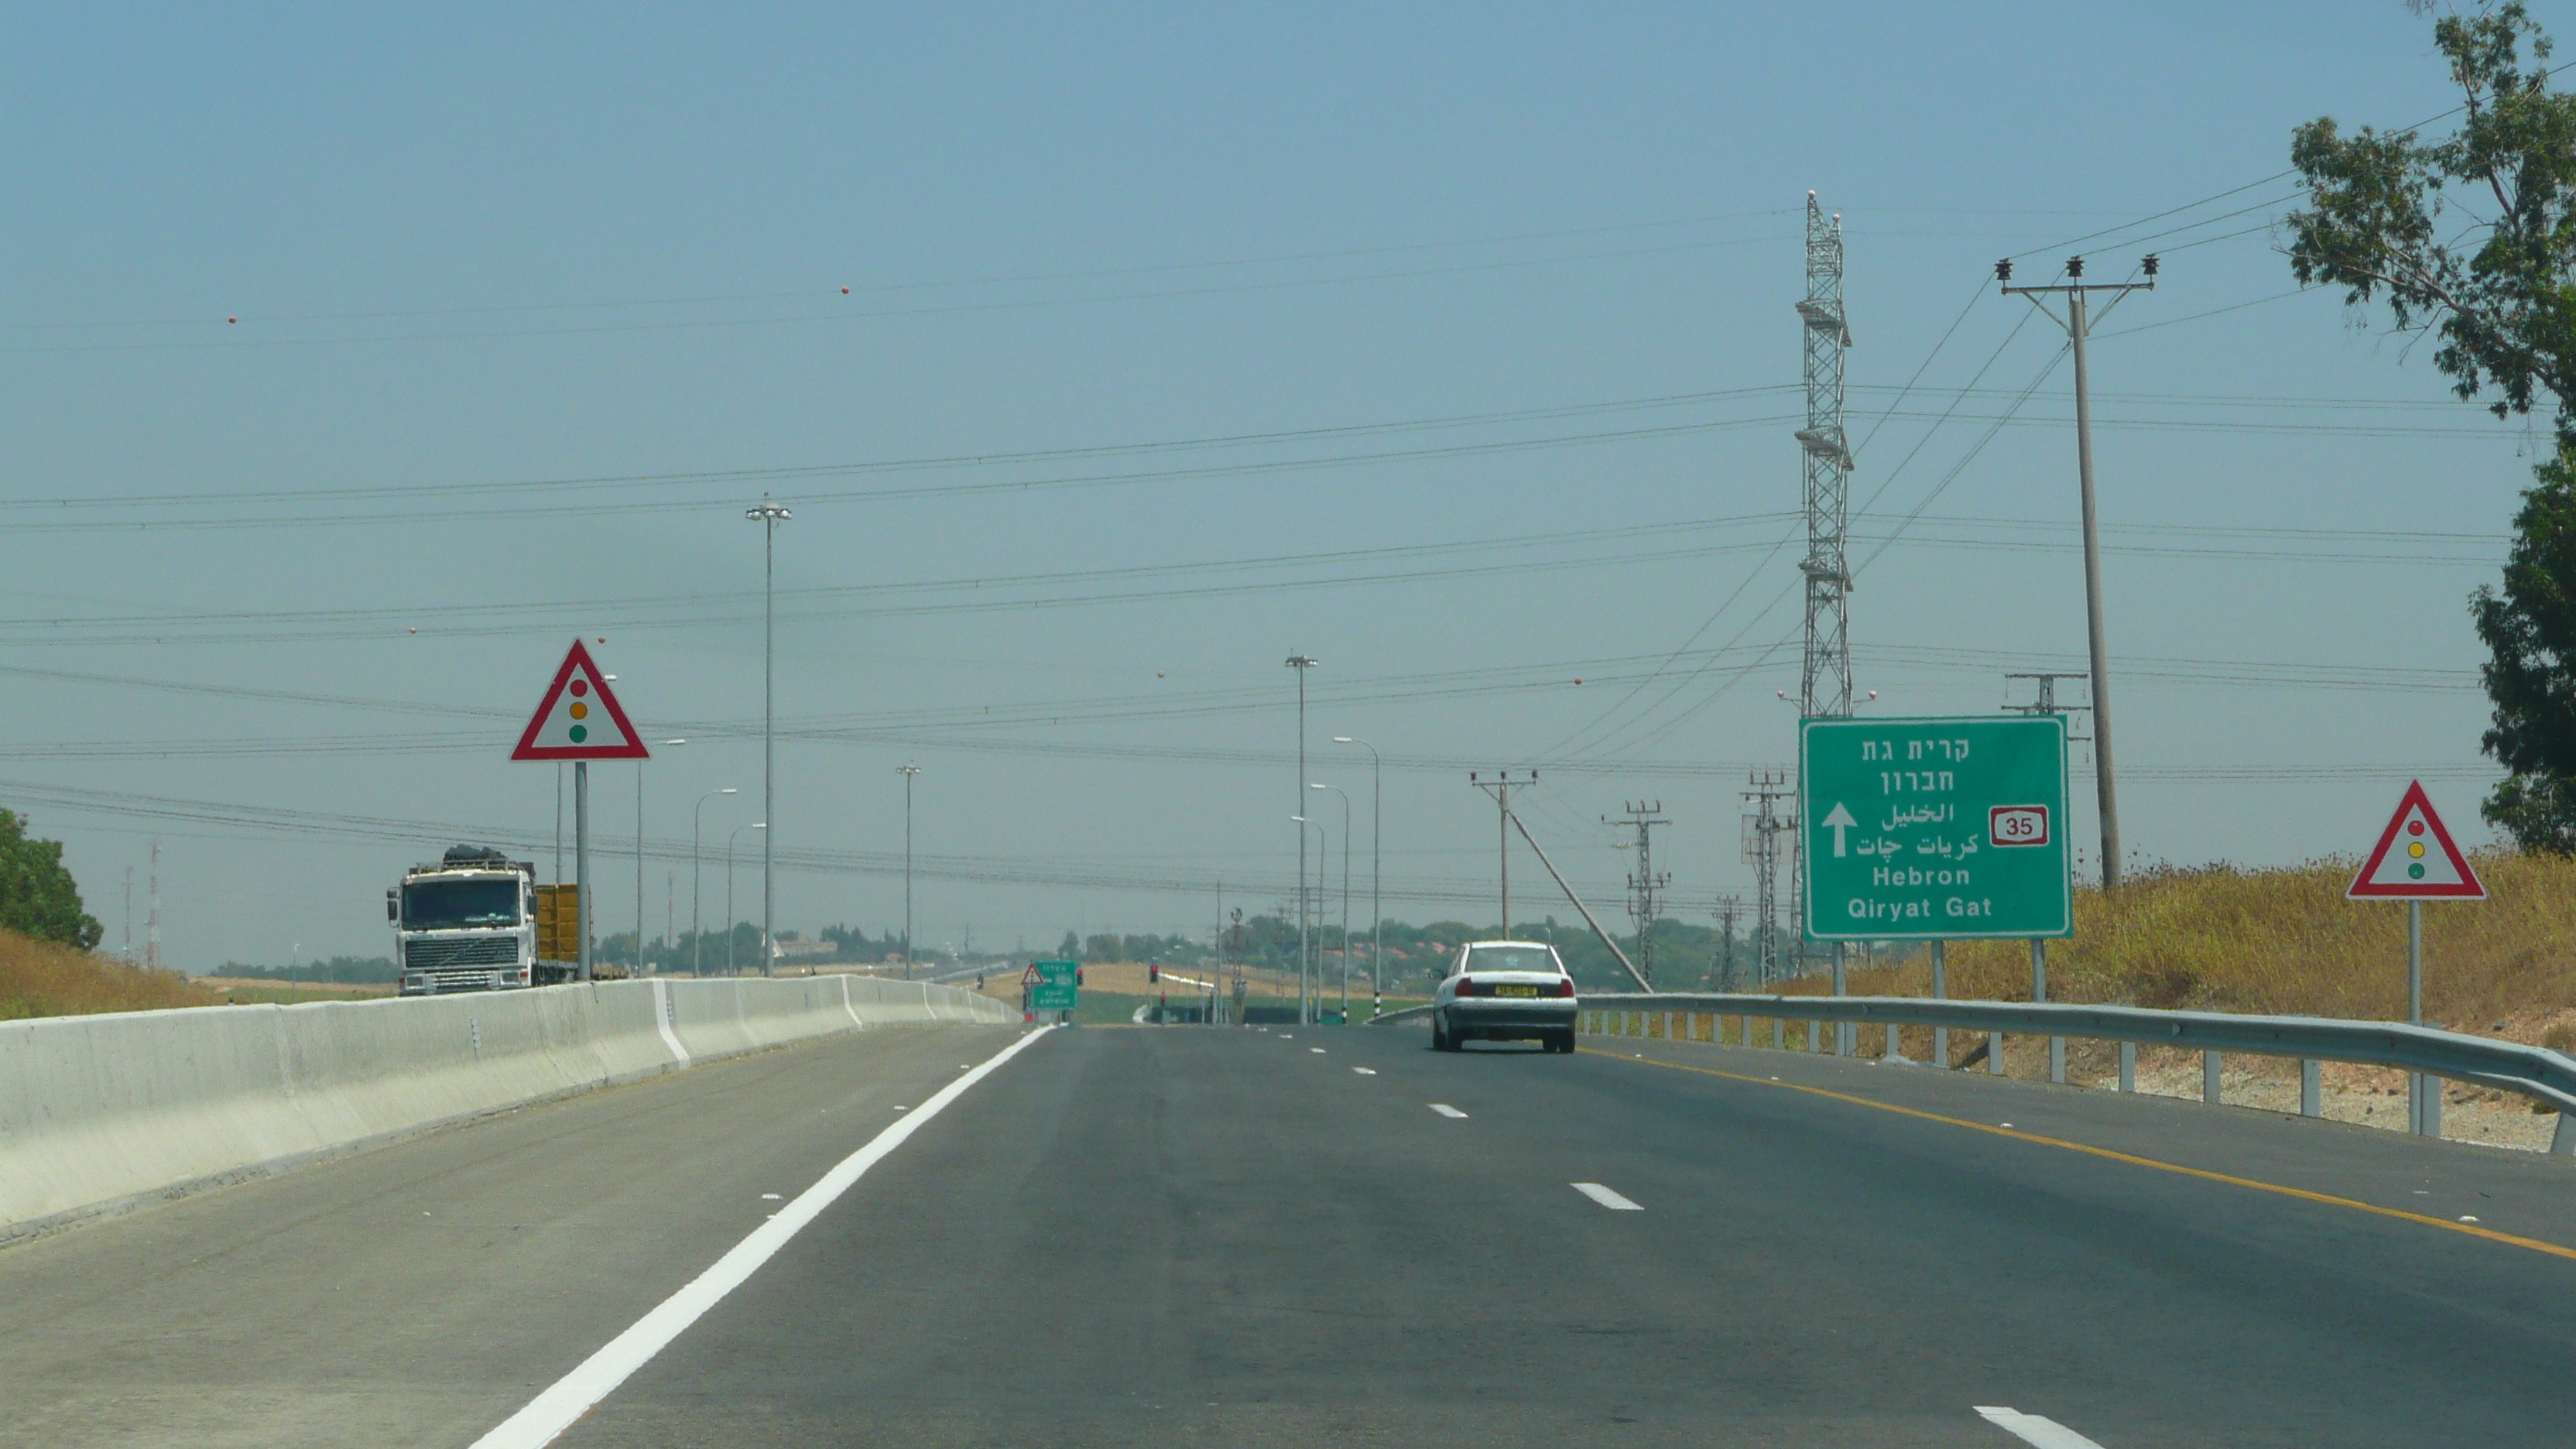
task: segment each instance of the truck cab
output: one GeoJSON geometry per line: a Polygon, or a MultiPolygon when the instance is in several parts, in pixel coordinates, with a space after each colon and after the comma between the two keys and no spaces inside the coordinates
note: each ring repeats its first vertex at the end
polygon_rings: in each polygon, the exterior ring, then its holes
{"type": "Polygon", "coordinates": [[[399,990],[404,996],[509,989],[550,983],[556,974],[538,961],[536,884],[533,862],[512,862],[495,849],[459,845],[448,850],[441,861],[418,865],[407,871],[400,886],[387,891],[387,915],[395,930],[399,990]]]}

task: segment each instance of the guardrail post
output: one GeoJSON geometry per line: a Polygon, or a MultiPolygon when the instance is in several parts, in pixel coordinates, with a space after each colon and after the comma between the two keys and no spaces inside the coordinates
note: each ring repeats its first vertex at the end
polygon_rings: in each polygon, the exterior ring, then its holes
{"type": "Polygon", "coordinates": [[[1987,1033],[1988,1039],[1988,1059],[1990,1075],[2005,1075],[2003,1052],[2004,1034],[1999,1031],[1991,1031],[1987,1033]]]}
{"type": "Polygon", "coordinates": [[[2304,1117],[2314,1118],[2321,1116],[2321,1062],[2312,1059],[2300,1061],[2300,1114],[2304,1117]]]}
{"type": "Polygon", "coordinates": [[[1785,1019],[1774,1015],[1772,1019],[1772,1047],[1776,1050],[1785,1050],[1785,1019]]]}
{"type": "Polygon", "coordinates": [[[1823,1022],[1810,1020],[1807,1024],[1807,1033],[1809,1048],[1812,1052],[1821,1053],[1825,1050],[1822,1028],[1823,1022]]]}
{"type": "Polygon", "coordinates": [[[2136,1043],[2123,1041],[2118,1046],[2118,1091],[2125,1094],[2133,1094],[2135,1090],[2136,1043]]]}
{"type": "Polygon", "coordinates": [[[2562,1111],[2558,1115],[2549,1150],[2551,1155],[2576,1155],[2576,1119],[2562,1111]]]}
{"type": "Polygon", "coordinates": [[[1902,1051],[1900,1027],[1895,1023],[1889,1023],[1885,1029],[1885,1049],[1882,1060],[1888,1062],[1901,1062],[1905,1060],[1902,1051]]]}
{"type": "Polygon", "coordinates": [[[1663,1014],[1663,1036],[1668,1041],[1673,1039],[1673,1028],[1676,1014],[1669,1011],[1663,1014]]]}
{"type": "Polygon", "coordinates": [[[2206,1105],[2222,1105],[2222,1055],[2215,1051],[2203,1051],[2202,1056],[2202,1098],[2206,1105]]]}
{"type": "Polygon", "coordinates": [[[2049,1041],[2049,1064],[2050,1082],[2063,1085],[2066,1081],[2065,1054],[2065,1037],[2051,1037],[2049,1041]]]}
{"type": "Polygon", "coordinates": [[[2440,1122],[2443,1084],[2442,1080],[2428,1075],[2421,1078],[2422,1084],[2421,1091],[2422,1105],[2420,1123],[2420,1135],[2438,1139],[2442,1134],[2440,1122]]]}

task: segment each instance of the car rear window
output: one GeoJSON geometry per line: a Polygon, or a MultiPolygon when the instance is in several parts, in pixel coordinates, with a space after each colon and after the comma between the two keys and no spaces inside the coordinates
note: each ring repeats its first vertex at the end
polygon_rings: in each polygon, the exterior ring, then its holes
{"type": "Polygon", "coordinates": [[[1479,947],[1469,950],[1465,970],[1473,972],[1521,971],[1559,974],[1559,966],[1547,947],[1508,947],[1479,947]]]}

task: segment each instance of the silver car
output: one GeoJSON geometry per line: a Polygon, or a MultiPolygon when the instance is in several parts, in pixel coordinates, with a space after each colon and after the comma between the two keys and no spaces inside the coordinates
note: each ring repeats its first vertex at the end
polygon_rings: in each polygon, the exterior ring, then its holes
{"type": "Polygon", "coordinates": [[[1549,1052],[1574,1052],[1578,1002],[1574,983],[1550,945],[1519,941],[1485,941],[1465,944],[1435,994],[1432,1017],[1434,1050],[1457,1051],[1469,1040],[1536,1040],[1549,1052]]]}

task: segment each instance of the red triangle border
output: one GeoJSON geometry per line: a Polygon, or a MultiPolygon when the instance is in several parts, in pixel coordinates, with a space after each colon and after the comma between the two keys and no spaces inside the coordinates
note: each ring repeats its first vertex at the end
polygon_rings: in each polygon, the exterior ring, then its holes
{"type": "Polygon", "coordinates": [[[2485,899],[2487,894],[2466,853],[2458,849],[2419,781],[2411,781],[2376,845],[2361,865],[2347,891],[2347,899],[2485,899]],[[2419,806],[2436,840],[2458,866],[2464,879],[2458,883],[2430,885],[2374,885],[2369,882],[2391,849],[2410,809],[2419,806]]]}
{"type": "Polygon", "coordinates": [[[628,759],[648,759],[650,753],[579,637],[575,639],[510,758],[515,761],[546,761],[628,759]],[[594,683],[599,700],[628,743],[616,746],[539,747],[534,743],[543,725],[563,693],[575,668],[580,667],[594,683]]]}

